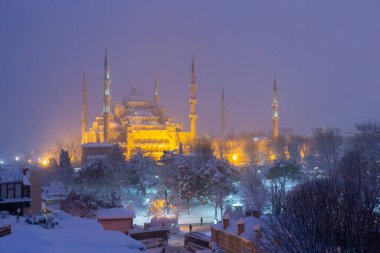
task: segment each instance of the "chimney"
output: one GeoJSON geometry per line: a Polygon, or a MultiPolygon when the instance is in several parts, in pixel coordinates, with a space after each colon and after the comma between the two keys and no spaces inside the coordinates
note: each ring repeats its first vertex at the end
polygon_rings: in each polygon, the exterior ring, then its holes
{"type": "Polygon", "coordinates": [[[255,238],[258,240],[260,240],[262,236],[262,226],[259,224],[258,224],[253,228],[255,232],[255,238]]]}
{"type": "Polygon", "coordinates": [[[228,214],[225,214],[223,217],[223,230],[227,230],[225,229],[229,226],[229,222],[230,218],[228,214]]]}
{"type": "Polygon", "coordinates": [[[237,231],[238,236],[242,234],[243,233],[244,233],[245,226],[244,222],[245,222],[243,218],[240,218],[237,222],[237,227],[238,233],[237,231]]]}
{"type": "Polygon", "coordinates": [[[31,169],[28,171],[30,176],[30,180],[31,188],[30,186],[31,204],[31,210],[33,215],[36,215],[40,213],[42,209],[41,210],[42,204],[41,196],[42,186],[41,188],[42,182],[42,170],[38,168],[34,168],[36,169],[31,169]]]}

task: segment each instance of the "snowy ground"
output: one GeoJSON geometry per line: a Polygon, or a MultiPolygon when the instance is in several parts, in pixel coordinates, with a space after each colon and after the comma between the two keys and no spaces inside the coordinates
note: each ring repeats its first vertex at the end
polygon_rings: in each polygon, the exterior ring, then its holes
{"type": "Polygon", "coordinates": [[[46,229],[38,225],[32,225],[25,223],[24,218],[20,218],[20,222],[16,224],[16,219],[13,215],[6,219],[0,219],[0,225],[5,224],[12,224],[12,234],[0,238],[0,252],[25,253],[32,253],[36,252],[41,253],[68,253],[66,252],[75,253],[100,253],[109,252],[116,253],[118,252],[123,253],[128,252],[133,253],[137,253],[141,252],[138,248],[144,247],[141,243],[119,232],[113,231],[105,231],[97,221],[93,220],[67,216],[61,219],[57,228],[50,229],[46,229]]]}
{"type": "MultiPolygon", "coordinates": [[[[192,252],[185,249],[184,246],[184,239],[185,235],[189,232],[189,229],[187,225],[182,225],[178,227],[180,228],[180,229],[179,233],[175,234],[171,234],[169,238],[169,245],[165,247],[165,253],[192,253],[192,252]]],[[[207,224],[202,226],[198,225],[194,225],[192,229],[193,232],[200,232],[207,235],[211,235],[210,225],[207,224]]],[[[160,253],[162,249],[163,248],[151,248],[153,249],[149,249],[145,252],[150,253],[160,253]]]]}
{"type": "MultiPolygon", "coordinates": [[[[203,217],[203,223],[214,223],[215,212],[213,203],[208,203],[203,205],[198,202],[194,200],[190,205],[190,214],[185,210],[181,211],[178,223],[181,224],[200,224],[200,218],[203,217]]],[[[136,194],[131,191],[130,198],[131,198],[129,202],[124,205],[129,206],[134,208],[136,214],[136,218],[134,220],[134,224],[142,225],[146,222],[150,222],[150,217],[147,216],[148,210],[149,201],[151,201],[149,194],[144,200],[142,196],[134,195],[136,194]]],[[[228,203],[232,205],[238,203],[242,203],[240,193],[229,196],[227,199],[228,203]]],[[[220,209],[218,209],[218,219],[221,219],[220,209]]]]}

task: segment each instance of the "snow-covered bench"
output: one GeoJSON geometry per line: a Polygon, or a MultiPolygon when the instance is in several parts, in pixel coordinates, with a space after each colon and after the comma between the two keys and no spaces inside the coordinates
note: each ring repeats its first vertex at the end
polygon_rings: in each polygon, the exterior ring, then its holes
{"type": "Polygon", "coordinates": [[[4,225],[0,226],[0,237],[1,237],[11,234],[11,225],[4,225]]]}

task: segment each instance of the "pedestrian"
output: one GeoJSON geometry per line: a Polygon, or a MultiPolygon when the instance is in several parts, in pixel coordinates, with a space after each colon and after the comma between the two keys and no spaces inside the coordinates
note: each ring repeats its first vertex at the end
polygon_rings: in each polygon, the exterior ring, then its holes
{"type": "Polygon", "coordinates": [[[189,231],[192,232],[192,225],[190,223],[189,227],[189,231]]]}
{"type": "Polygon", "coordinates": [[[16,223],[19,223],[19,221],[21,211],[19,207],[17,210],[16,223]]]}
{"type": "Polygon", "coordinates": [[[203,226],[203,217],[201,217],[200,220],[200,225],[203,226]]]}

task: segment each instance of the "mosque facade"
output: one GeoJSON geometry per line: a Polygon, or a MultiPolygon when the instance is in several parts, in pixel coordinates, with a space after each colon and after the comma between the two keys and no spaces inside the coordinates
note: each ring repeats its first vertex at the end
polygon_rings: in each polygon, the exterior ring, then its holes
{"type": "MultiPolygon", "coordinates": [[[[111,105],[111,76],[107,49],[104,61],[104,75],[103,82],[104,86],[102,115],[96,117],[88,128],[87,115],[87,78],[86,67],[84,70],[82,86],[82,131],[81,135],[82,153],[84,148],[102,146],[99,144],[117,144],[123,149],[125,157],[129,158],[135,149],[140,149],[158,161],[165,151],[178,149],[180,145],[187,148],[198,138],[197,131],[198,116],[197,111],[197,89],[194,57],[191,67],[191,78],[189,88],[189,131],[185,131],[183,123],[174,121],[166,115],[158,91],[158,80],[156,75],[153,99],[148,99],[138,92],[134,84],[126,99],[117,101],[111,105]]],[[[221,105],[221,137],[209,139],[217,157],[223,157],[236,164],[253,162],[251,152],[261,153],[260,162],[273,160],[273,153],[270,147],[271,143],[279,138],[279,123],[276,79],[274,83],[272,109],[273,133],[272,137],[258,140],[254,140],[250,143],[246,141],[228,137],[225,132],[226,124],[224,97],[224,91],[222,92],[221,105]],[[246,151],[252,147],[251,151],[246,151]]]]}

